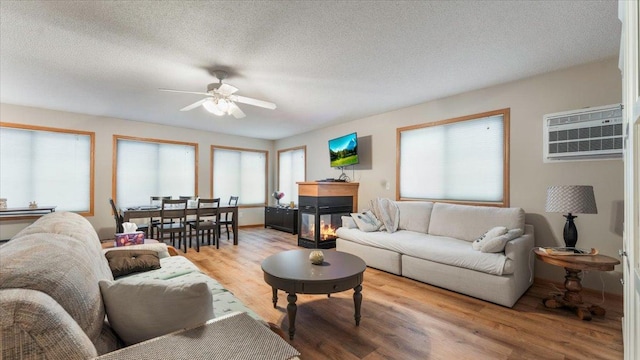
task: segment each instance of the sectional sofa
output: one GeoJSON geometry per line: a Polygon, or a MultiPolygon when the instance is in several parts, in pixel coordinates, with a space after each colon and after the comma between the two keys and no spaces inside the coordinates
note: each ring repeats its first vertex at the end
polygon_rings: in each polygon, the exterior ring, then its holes
{"type": "MultiPolygon", "coordinates": [[[[254,319],[266,325],[264,321],[215,280],[201,272],[192,262],[181,256],[169,256],[166,244],[142,245],[135,251],[148,250],[159,259],[160,269],[135,273],[115,279],[95,231],[89,222],[81,216],[71,212],[54,212],[37,220],[0,247],[0,359],[88,359],[123,348],[127,343],[122,333],[115,331],[115,314],[107,305],[105,288],[126,284],[118,296],[135,295],[120,307],[133,311],[129,318],[120,314],[120,326],[125,332],[136,326],[140,329],[142,317],[151,324],[142,330],[160,331],[158,335],[170,332],[157,330],[159,319],[174,327],[173,321],[183,321],[189,312],[205,317],[203,323],[210,318],[222,317],[234,312],[245,312],[254,319]],[[208,301],[208,306],[199,306],[195,309],[173,303],[166,298],[168,291],[155,298],[142,299],[134,296],[145,287],[145,283],[185,292],[191,301],[208,301]],[[153,309],[151,303],[161,304],[163,308],[153,309]]],[[[170,358],[170,350],[164,358],[170,358]]],[[[283,339],[277,339],[288,346],[283,339]]]]}
{"type": "Polygon", "coordinates": [[[336,250],[350,253],[361,257],[369,266],[508,307],[512,307],[533,282],[533,258],[531,254],[534,244],[534,226],[524,224],[525,216],[523,209],[474,206],[426,202],[397,201],[399,212],[398,231],[392,232],[382,231],[364,232],[350,222],[343,222],[343,226],[337,230],[336,250]],[[488,253],[473,249],[472,243],[491,229],[500,226],[510,229],[521,229],[524,234],[507,242],[503,251],[488,253]]]}

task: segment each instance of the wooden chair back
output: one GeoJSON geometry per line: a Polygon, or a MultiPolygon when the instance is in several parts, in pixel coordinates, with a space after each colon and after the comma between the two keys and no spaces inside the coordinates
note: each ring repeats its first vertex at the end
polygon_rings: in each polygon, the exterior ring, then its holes
{"type": "Polygon", "coordinates": [[[124,231],[123,226],[123,218],[116,206],[112,198],[109,198],[109,200],[112,210],[116,224],[116,233],[121,233],[124,231]]]}
{"type": "Polygon", "coordinates": [[[161,208],[161,224],[174,223],[176,222],[181,225],[185,227],[186,219],[187,200],[172,200],[163,200],[161,208]]]}
{"type": "Polygon", "coordinates": [[[197,206],[197,219],[196,219],[198,223],[202,221],[212,221],[217,222],[218,213],[219,211],[220,200],[218,197],[213,199],[199,199],[197,206]]]}

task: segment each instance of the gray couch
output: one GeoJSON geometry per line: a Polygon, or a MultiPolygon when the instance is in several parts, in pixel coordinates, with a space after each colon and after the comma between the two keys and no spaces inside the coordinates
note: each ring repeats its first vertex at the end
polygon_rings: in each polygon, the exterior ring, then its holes
{"type": "MultiPolygon", "coordinates": [[[[87,359],[122,348],[123,344],[105,319],[105,307],[99,286],[99,280],[114,280],[95,230],[85,218],[74,213],[64,212],[54,212],[39,219],[12,238],[9,242],[0,246],[0,346],[1,350],[0,359],[87,359]]],[[[172,282],[206,282],[213,296],[215,318],[237,311],[245,312],[261,322],[260,317],[246,307],[216,281],[203,273],[192,263],[182,256],[169,256],[165,244],[158,244],[162,248],[159,252],[161,268],[128,276],[172,282]]],[[[170,313],[181,309],[165,309],[170,313]]]]}
{"type": "Polygon", "coordinates": [[[533,257],[529,255],[534,245],[533,227],[524,223],[524,211],[519,208],[503,208],[459,205],[441,203],[408,202],[395,202],[399,209],[399,230],[392,233],[382,231],[364,232],[353,226],[344,226],[337,230],[336,250],[354,254],[362,258],[369,266],[502,305],[512,307],[532,283],[533,257]],[[472,242],[497,225],[511,229],[523,229],[524,235],[507,242],[503,253],[485,253],[472,249],[472,242]]]}

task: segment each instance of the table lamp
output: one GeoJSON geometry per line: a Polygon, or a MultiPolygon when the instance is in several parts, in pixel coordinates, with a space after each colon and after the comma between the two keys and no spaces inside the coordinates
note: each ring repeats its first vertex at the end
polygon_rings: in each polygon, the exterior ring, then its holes
{"type": "Polygon", "coordinates": [[[578,232],[573,220],[578,216],[571,215],[574,213],[597,214],[597,209],[593,190],[593,186],[573,185],[565,185],[563,186],[552,186],[547,188],[547,196],[545,210],[547,212],[553,212],[568,213],[567,215],[563,215],[567,220],[564,228],[563,235],[566,247],[575,247],[578,239],[578,232]]]}

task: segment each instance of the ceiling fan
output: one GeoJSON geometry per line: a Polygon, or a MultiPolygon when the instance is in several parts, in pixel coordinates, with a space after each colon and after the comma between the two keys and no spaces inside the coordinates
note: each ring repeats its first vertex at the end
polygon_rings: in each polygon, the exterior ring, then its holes
{"type": "Polygon", "coordinates": [[[218,83],[212,83],[207,86],[207,92],[197,92],[167,89],[158,89],[162,91],[205,95],[206,97],[179,110],[182,111],[189,111],[201,105],[208,111],[219,116],[228,115],[232,115],[236,118],[242,118],[246,116],[244,112],[236,105],[236,102],[260,107],[270,109],[276,109],[276,105],[270,102],[241,96],[235,94],[239,89],[231,85],[221,82],[228,76],[225,71],[217,70],[213,72],[218,80],[218,83]]]}

